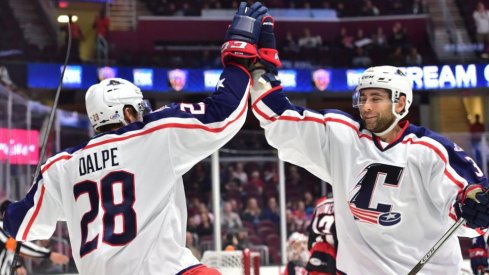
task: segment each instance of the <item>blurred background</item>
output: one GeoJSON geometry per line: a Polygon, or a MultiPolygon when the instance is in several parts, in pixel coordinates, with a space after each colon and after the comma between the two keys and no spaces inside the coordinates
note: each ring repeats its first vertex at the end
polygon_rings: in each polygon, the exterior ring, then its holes
{"type": "MultiPolygon", "coordinates": [[[[89,86],[105,78],[117,76],[128,79],[140,87],[155,109],[171,102],[197,102],[213,92],[221,71],[220,48],[227,27],[240,1],[216,0],[1,0],[0,5],[0,149],[0,195],[17,199],[23,197],[32,182],[32,175],[39,160],[39,142],[42,135],[49,135],[48,155],[84,141],[94,134],[85,114],[84,93],[89,86]],[[67,45],[67,20],[71,20],[72,47],[54,127],[49,134],[44,130],[60,76],[67,45]]],[[[487,132],[489,112],[489,19],[484,17],[489,1],[456,0],[262,0],[276,20],[277,42],[283,65],[279,73],[285,90],[293,103],[315,109],[340,109],[358,117],[352,106],[351,96],[359,75],[367,66],[392,65],[401,67],[414,81],[414,102],[407,118],[413,123],[427,127],[446,135],[467,151],[487,174],[488,164],[487,132]]],[[[248,247],[260,253],[262,266],[285,264],[285,239],[293,232],[307,232],[316,199],[329,194],[331,187],[300,168],[287,164],[282,168],[275,152],[266,142],[257,120],[250,113],[242,131],[220,151],[219,166],[220,195],[217,209],[212,202],[212,161],[207,159],[198,164],[184,177],[189,212],[187,243],[199,258],[205,250],[219,250],[230,244],[240,248],[248,247]],[[234,214],[240,221],[227,222],[221,219],[221,236],[214,236],[216,210],[223,216],[234,214]],[[280,181],[285,183],[285,201],[280,200],[280,181]],[[285,215],[280,213],[280,204],[285,208],[285,215]]],[[[63,267],[51,265],[48,260],[23,259],[30,274],[76,272],[73,262],[63,267]]],[[[54,238],[41,244],[70,255],[70,246],[65,226],[61,222],[54,238]]],[[[465,257],[470,240],[461,240],[465,257]]]]}

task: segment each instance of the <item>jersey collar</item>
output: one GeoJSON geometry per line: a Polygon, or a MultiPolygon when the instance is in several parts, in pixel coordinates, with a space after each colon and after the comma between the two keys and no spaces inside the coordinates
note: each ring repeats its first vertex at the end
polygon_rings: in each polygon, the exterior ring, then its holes
{"type": "Polygon", "coordinates": [[[385,147],[381,144],[383,143],[378,136],[377,136],[373,133],[372,132],[373,140],[373,141],[377,148],[382,151],[385,151],[391,148],[397,144],[397,143],[401,142],[406,134],[406,130],[409,126],[410,125],[409,121],[406,120],[404,121],[399,122],[399,126],[401,127],[401,130],[393,141],[386,146],[385,147]]]}

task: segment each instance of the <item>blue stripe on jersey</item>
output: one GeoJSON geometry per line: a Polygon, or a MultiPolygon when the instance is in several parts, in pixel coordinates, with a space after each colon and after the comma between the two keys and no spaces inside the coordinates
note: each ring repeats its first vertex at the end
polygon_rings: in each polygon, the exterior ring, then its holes
{"type": "Polygon", "coordinates": [[[186,272],[191,270],[192,269],[202,266],[202,264],[195,264],[197,265],[193,265],[182,270],[177,273],[176,275],[182,275],[186,272]]]}
{"type": "Polygon", "coordinates": [[[212,94],[212,96],[206,98],[203,102],[205,106],[205,113],[201,114],[197,111],[203,107],[198,103],[191,104],[196,111],[193,115],[188,107],[182,107],[182,103],[175,103],[168,105],[165,109],[147,115],[144,119],[144,123],[148,123],[152,121],[168,117],[191,118],[195,118],[204,124],[208,124],[225,120],[232,113],[236,110],[243,98],[250,80],[248,74],[238,67],[228,66],[224,70],[220,77],[220,85],[216,87],[217,91],[212,94]],[[181,108],[187,110],[182,112],[181,108]]]}
{"type": "MultiPolygon", "coordinates": [[[[154,121],[166,118],[194,118],[205,124],[223,121],[232,113],[236,110],[247,91],[247,87],[249,83],[250,79],[248,74],[238,67],[232,65],[225,68],[220,77],[220,82],[223,86],[216,87],[217,91],[210,96],[204,99],[203,103],[205,107],[205,113],[201,114],[197,113],[203,108],[201,103],[186,104],[182,112],[181,107],[182,103],[171,103],[161,109],[149,114],[145,115],[142,122],[138,122],[132,123],[115,131],[100,134],[95,137],[98,137],[108,133],[120,135],[132,131],[141,129],[147,124],[154,121]],[[194,114],[189,110],[193,107],[194,114]]],[[[84,147],[84,145],[74,148],[73,152],[84,147]]]]}
{"type": "Polygon", "coordinates": [[[4,229],[12,236],[16,236],[19,228],[27,213],[34,205],[34,197],[38,189],[38,183],[43,177],[39,175],[38,179],[34,185],[33,185],[24,199],[15,203],[10,204],[6,211],[4,218],[4,229]]]}
{"type": "Polygon", "coordinates": [[[410,124],[408,128],[405,132],[400,140],[403,140],[405,135],[412,133],[420,138],[424,136],[428,137],[436,141],[442,145],[446,150],[448,154],[448,160],[449,164],[456,172],[460,176],[467,180],[469,184],[480,184],[484,186],[484,187],[488,187],[487,179],[485,176],[479,177],[476,174],[478,171],[474,165],[476,165],[475,162],[472,162],[470,157],[464,151],[460,150],[456,150],[456,148],[460,148],[455,143],[449,140],[445,137],[435,132],[423,127],[410,124]]]}

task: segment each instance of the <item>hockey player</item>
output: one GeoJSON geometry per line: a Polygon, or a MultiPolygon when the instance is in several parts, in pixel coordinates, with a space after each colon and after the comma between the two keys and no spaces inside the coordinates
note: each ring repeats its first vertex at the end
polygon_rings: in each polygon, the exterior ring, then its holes
{"type": "Polygon", "coordinates": [[[107,79],[89,88],[86,94],[87,112],[93,127],[99,134],[77,147],[69,149],[50,158],[42,165],[41,174],[24,199],[18,202],[3,203],[5,229],[18,240],[24,241],[49,238],[53,234],[57,220],[66,220],[76,265],[80,274],[94,275],[105,274],[193,274],[219,274],[216,270],[208,268],[201,264],[185,246],[187,211],[182,176],[195,164],[220,148],[236,134],[245,122],[251,81],[249,71],[257,56],[256,43],[261,29],[261,20],[267,9],[258,2],[248,7],[245,2],[241,4],[227,32],[221,58],[225,67],[213,95],[202,102],[194,104],[181,103],[168,105],[154,112],[145,115],[143,96],[139,88],[124,79],[107,79]]]}
{"type": "MultiPolygon", "coordinates": [[[[406,116],[413,101],[412,83],[402,71],[395,67],[387,66],[369,68],[361,76],[353,97],[353,104],[359,111],[361,119],[357,120],[345,113],[337,110],[315,111],[293,105],[284,94],[270,64],[265,64],[264,68],[253,71],[254,84],[251,92],[253,112],[260,122],[269,144],[279,150],[279,157],[283,160],[302,167],[332,185],[335,210],[335,220],[339,244],[336,265],[339,274],[407,274],[458,218],[465,218],[466,224],[458,233],[474,236],[478,233],[470,228],[486,228],[489,224],[489,197],[484,191],[487,187],[487,180],[477,165],[459,146],[431,130],[400,120],[406,116]]],[[[453,234],[424,267],[422,274],[458,274],[461,268],[462,258],[458,238],[453,234]]],[[[268,31],[263,25],[262,32],[268,31]]]]}
{"type": "Polygon", "coordinates": [[[310,253],[310,257],[306,266],[309,275],[336,275],[336,247],[337,241],[334,214],[334,206],[333,199],[325,196],[317,201],[311,222],[308,228],[309,233],[308,240],[308,248],[310,253]]]}

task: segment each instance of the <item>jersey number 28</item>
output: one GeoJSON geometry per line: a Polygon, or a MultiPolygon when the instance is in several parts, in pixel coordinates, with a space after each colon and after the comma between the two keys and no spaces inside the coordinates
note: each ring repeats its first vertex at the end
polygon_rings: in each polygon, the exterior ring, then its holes
{"type": "Polygon", "coordinates": [[[135,200],[135,194],[134,175],[125,171],[116,171],[110,173],[101,179],[100,194],[99,192],[97,182],[88,180],[75,184],[73,190],[75,200],[78,200],[81,195],[87,194],[90,205],[90,210],[84,214],[81,220],[81,237],[80,256],[82,257],[96,249],[98,245],[98,233],[92,240],[87,241],[89,224],[93,222],[98,216],[100,202],[103,209],[102,225],[103,223],[103,235],[102,239],[104,243],[114,246],[121,246],[127,244],[135,238],[137,231],[136,220],[136,213],[133,207],[135,200]],[[115,203],[114,188],[115,184],[121,184],[122,201],[115,203]],[[122,216],[122,232],[115,232],[116,216],[122,216]]]}

